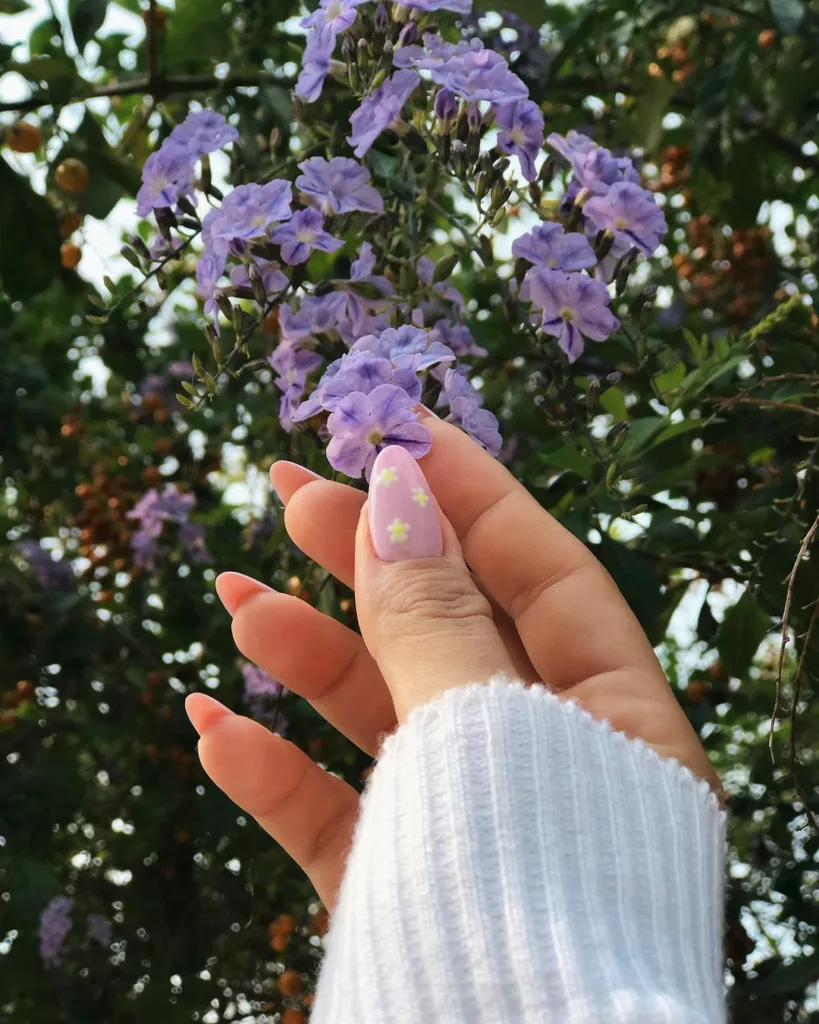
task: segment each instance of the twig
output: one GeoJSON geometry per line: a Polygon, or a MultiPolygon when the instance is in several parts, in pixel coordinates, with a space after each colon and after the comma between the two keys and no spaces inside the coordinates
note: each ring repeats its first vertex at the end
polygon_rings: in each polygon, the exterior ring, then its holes
{"type": "MultiPolygon", "coordinates": [[[[295,84],[295,79],[268,74],[258,74],[218,77],[211,75],[185,75],[164,77],[152,85],[150,77],[145,76],[128,82],[113,82],[72,96],[57,105],[61,107],[78,102],[84,102],[91,99],[121,97],[140,94],[151,95],[156,99],[162,99],[174,94],[194,92],[217,88],[224,90],[234,88],[255,87],[267,84],[274,84],[290,90],[295,84]]],[[[0,112],[12,112],[23,113],[54,105],[54,100],[40,93],[25,100],[0,103],[0,112]]]]}
{"type": "Polygon", "coordinates": [[[819,618],[819,598],[814,603],[813,610],[808,628],[804,637],[803,646],[793,683],[793,691],[791,713],[790,770],[794,775],[796,764],[796,749],[795,740],[797,717],[797,711],[801,690],[802,678],[813,633],[819,618]]]}
{"type": "Polygon", "coordinates": [[[810,416],[819,417],[819,409],[814,409],[795,403],[739,395],[734,397],[724,398],[717,397],[706,399],[710,402],[716,402],[722,407],[728,407],[735,404],[745,404],[763,408],[767,408],[798,412],[810,416]]]}
{"type": "Polygon", "coordinates": [[[803,539],[793,567],[787,578],[787,587],[785,604],[782,620],[782,637],[777,666],[777,671],[775,687],[775,698],[770,721],[769,748],[773,761],[774,757],[774,733],[776,717],[780,709],[781,701],[782,681],[785,653],[789,639],[788,628],[797,572],[801,562],[819,527],[819,514],[803,539]]]}

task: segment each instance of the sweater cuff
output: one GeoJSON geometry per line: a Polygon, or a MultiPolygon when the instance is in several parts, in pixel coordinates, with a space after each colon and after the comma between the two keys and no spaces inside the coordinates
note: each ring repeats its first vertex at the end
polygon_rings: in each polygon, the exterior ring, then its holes
{"type": "Polygon", "coordinates": [[[338,903],[331,923],[312,1019],[317,1024],[430,1022],[484,1024],[545,1022],[713,1024],[724,1020],[721,949],[725,818],[710,787],[687,770],[544,689],[496,679],[487,684],[456,688],[414,713],[386,743],[367,787],[338,903]]]}

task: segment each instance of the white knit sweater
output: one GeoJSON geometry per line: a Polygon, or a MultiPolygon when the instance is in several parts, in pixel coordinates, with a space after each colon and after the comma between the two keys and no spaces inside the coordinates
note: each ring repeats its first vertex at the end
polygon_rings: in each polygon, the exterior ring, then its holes
{"type": "Polygon", "coordinates": [[[708,1024],[725,1021],[721,967],[724,817],[706,782],[541,688],[494,680],[488,685],[454,689],[416,712],[386,743],[367,788],[338,904],[332,919],[312,1017],[313,1024],[708,1024]]]}

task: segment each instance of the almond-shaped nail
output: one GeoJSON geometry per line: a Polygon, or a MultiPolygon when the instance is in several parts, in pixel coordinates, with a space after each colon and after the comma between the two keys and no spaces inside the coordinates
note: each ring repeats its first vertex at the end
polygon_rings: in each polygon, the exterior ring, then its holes
{"type": "Polygon", "coordinates": [[[279,460],[272,465],[270,471],[270,479],[275,492],[285,506],[297,491],[310,482],[318,481],[324,478],[299,464],[283,460],[279,460]]]}
{"type": "Polygon", "coordinates": [[[372,470],[368,501],[370,530],[377,556],[384,562],[393,562],[418,558],[441,556],[443,549],[443,542],[437,507],[433,499],[427,482],[416,460],[404,449],[398,446],[390,446],[379,453],[372,470]]]}
{"type": "Polygon", "coordinates": [[[218,701],[204,693],[196,692],[187,696],[185,703],[185,709],[190,721],[197,733],[201,736],[211,728],[216,722],[225,717],[231,717],[234,713],[218,701]]]}
{"type": "Polygon", "coordinates": [[[215,582],[216,592],[229,614],[233,617],[243,603],[251,597],[260,593],[273,592],[271,588],[260,582],[243,574],[235,572],[224,572],[218,576],[215,582]]]}

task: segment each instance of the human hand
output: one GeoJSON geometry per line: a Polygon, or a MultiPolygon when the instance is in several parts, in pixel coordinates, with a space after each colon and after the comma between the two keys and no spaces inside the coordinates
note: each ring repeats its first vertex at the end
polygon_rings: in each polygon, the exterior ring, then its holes
{"type": "MultiPolygon", "coordinates": [[[[647,638],[610,577],[586,547],[538,505],[511,475],[457,428],[431,417],[426,423],[433,437],[432,452],[417,464],[401,449],[389,449],[378,458],[370,493],[374,524],[362,512],[367,496],[352,487],[323,480],[293,463],[276,463],[270,471],[274,486],[286,508],[285,523],[292,540],[308,555],[354,589],[361,636],[297,598],[277,592],[238,573],[225,573],[217,579],[217,592],[233,618],[233,634],[240,652],[300,696],[362,749],[375,755],[382,737],[404,722],[411,711],[450,688],[504,674],[531,683],[542,680],[550,689],[666,757],[673,758],[719,790],[719,780],[669,686],[647,638]],[[400,480],[376,483],[382,469],[397,469],[400,480]],[[429,490],[436,501],[412,500],[429,490]]],[[[251,720],[236,715],[205,694],[189,695],[187,710],[200,736],[199,755],[209,776],[283,846],[305,870],[328,909],[333,908],[358,812],[358,792],[319,767],[300,749],[251,720]]]]}

